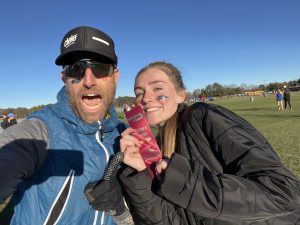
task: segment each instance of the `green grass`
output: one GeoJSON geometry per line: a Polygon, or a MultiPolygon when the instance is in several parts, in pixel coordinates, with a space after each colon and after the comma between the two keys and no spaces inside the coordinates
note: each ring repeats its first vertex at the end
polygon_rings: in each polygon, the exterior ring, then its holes
{"type": "MultiPolygon", "coordinates": [[[[231,110],[244,118],[254,125],[268,140],[279,155],[286,166],[295,174],[300,178],[300,158],[299,154],[300,146],[300,140],[299,136],[300,130],[300,92],[291,92],[291,101],[293,110],[282,111],[278,111],[277,104],[274,95],[269,95],[266,97],[255,97],[253,102],[250,101],[250,97],[232,97],[220,99],[216,99],[209,103],[221,105],[231,110]]],[[[9,200],[4,204],[0,205],[0,224],[3,225],[9,224],[9,220],[12,209],[11,204],[8,204],[9,200]]],[[[120,114],[120,119],[124,120],[122,114],[120,114]]],[[[153,127],[154,134],[157,130],[153,127]]]]}

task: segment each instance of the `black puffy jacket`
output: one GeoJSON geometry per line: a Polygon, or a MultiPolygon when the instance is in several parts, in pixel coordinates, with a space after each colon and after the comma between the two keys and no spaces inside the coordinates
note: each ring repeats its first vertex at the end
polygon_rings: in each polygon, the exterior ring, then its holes
{"type": "Polygon", "coordinates": [[[121,172],[120,179],[125,191],[127,200],[136,224],[141,225],[186,225],[249,225],[290,225],[300,224],[300,181],[283,165],[278,156],[266,139],[249,123],[232,112],[222,107],[203,103],[196,103],[189,107],[182,104],[179,108],[179,126],[177,132],[175,153],[171,157],[166,171],[161,182],[152,179],[147,170],[137,172],[131,168],[127,167],[121,172]]]}

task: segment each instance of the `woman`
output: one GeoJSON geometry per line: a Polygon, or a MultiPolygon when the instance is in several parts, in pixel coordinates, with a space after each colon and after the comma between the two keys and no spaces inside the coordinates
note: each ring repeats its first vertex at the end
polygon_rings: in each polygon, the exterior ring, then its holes
{"type": "Polygon", "coordinates": [[[194,225],[205,224],[218,224],[222,225],[235,224],[271,224],[282,225],[299,223],[299,212],[293,211],[300,208],[300,182],[282,163],[276,153],[266,139],[249,123],[232,112],[219,106],[203,103],[196,103],[188,107],[184,102],[186,95],[180,72],[171,64],[164,62],[154,62],[141,70],[136,76],[134,89],[137,102],[143,109],[150,125],[155,125],[159,127],[158,140],[164,159],[159,161],[156,166],[157,177],[153,180],[139,153],[139,147],[142,141],[130,134],[134,131],[131,127],[124,131],[120,142],[121,150],[124,154],[124,163],[128,165],[120,172],[120,180],[131,212],[135,223],[143,225],[152,224],[169,225],[190,224],[194,225]]]}
{"type": "Polygon", "coordinates": [[[279,88],[276,92],[276,99],[279,112],[280,111],[282,111],[280,110],[284,111],[283,104],[282,99],[283,101],[283,95],[280,89],[279,88]]]}

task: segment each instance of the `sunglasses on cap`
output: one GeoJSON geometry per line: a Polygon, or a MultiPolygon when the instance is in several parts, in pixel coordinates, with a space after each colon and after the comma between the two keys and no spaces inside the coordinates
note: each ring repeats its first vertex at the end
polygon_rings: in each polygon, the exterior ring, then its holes
{"type": "Polygon", "coordinates": [[[93,73],[96,78],[101,78],[105,77],[110,76],[113,74],[115,68],[116,67],[111,64],[107,64],[101,63],[88,59],[84,59],[69,65],[67,65],[63,66],[65,76],[68,77],[74,78],[81,79],[84,77],[86,69],[89,68],[91,69],[93,73]]]}

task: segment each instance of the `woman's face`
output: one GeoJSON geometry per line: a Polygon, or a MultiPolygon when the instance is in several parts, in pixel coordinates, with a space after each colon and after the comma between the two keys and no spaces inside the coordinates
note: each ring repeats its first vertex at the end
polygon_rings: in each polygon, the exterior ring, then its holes
{"type": "Polygon", "coordinates": [[[178,94],[174,85],[171,81],[166,73],[156,68],[152,68],[148,69],[142,73],[136,78],[135,85],[134,89],[138,105],[141,105],[145,113],[146,118],[150,125],[157,125],[162,126],[176,111],[179,103],[183,102],[185,98],[184,92],[178,94]]]}

